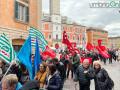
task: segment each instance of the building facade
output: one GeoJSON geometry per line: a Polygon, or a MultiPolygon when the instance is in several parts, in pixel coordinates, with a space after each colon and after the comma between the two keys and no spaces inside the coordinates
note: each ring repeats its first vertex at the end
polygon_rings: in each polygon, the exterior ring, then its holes
{"type": "Polygon", "coordinates": [[[49,46],[52,47],[58,46],[63,48],[64,50],[65,46],[66,45],[62,44],[63,32],[65,30],[67,32],[68,38],[70,42],[77,42],[78,47],[83,48],[84,48],[84,45],[86,36],[85,32],[86,34],[86,26],[81,25],[75,22],[68,22],[68,20],[67,16],[61,16],[60,13],[60,0],[50,0],[50,14],[42,13],[42,32],[48,42],[49,46]]]}
{"type": "Polygon", "coordinates": [[[29,27],[31,26],[39,30],[42,30],[42,0],[0,0],[0,36],[3,33],[5,33],[8,38],[12,44],[16,52],[18,52],[24,43],[27,38],[28,38],[29,34],[29,27]]]}
{"type": "Polygon", "coordinates": [[[118,37],[108,37],[109,41],[109,48],[113,48],[120,47],[120,36],[118,37]]]}
{"type": "Polygon", "coordinates": [[[108,31],[106,31],[102,29],[91,27],[90,26],[87,30],[87,35],[88,39],[87,40],[90,44],[94,45],[98,45],[98,41],[97,43],[98,39],[102,40],[102,42],[107,48],[109,46],[108,37],[108,31]]]}

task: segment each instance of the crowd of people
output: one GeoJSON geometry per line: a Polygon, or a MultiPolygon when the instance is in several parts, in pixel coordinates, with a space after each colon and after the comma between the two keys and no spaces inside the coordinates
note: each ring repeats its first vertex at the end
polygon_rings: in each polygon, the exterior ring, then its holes
{"type": "MultiPolygon", "coordinates": [[[[0,60],[0,79],[1,83],[0,84],[0,90],[45,90],[63,90],[65,80],[69,78],[69,72],[71,71],[71,80],[72,78],[74,82],[73,84],[77,85],[79,80],[79,89],[82,90],[90,90],[90,80],[94,79],[95,85],[95,90],[111,90],[109,87],[109,78],[110,78],[107,72],[101,65],[99,60],[103,61],[105,65],[106,63],[106,58],[102,56],[97,52],[95,52],[92,50],[90,51],[84,52],[84,51],[79,54],[78,54],[75,52],[73,52],[73,55],[65,52],[61,53],[60,58],[59,60],[57,57],[50,59],[50,56],[47,56],[47,60],[44,60],[42,56],[42,54],[40,57],[42,62],[41,62],[39,66],[40,70],[37,72],[35,78],[34,76],[34,80],[30,80],[30,75],[29,71],[25,66],[25,65],[20,62],[18,65],[16,62],[11,62],[11,67],[12,68],[8,69],[10,65],[8,64],[6,64],[5,60],[1,59],[0,60]],[[80,60],[81,57],[92,58],[92,67],[90,67],[88,58],[87,60],[86,58],[81,65],[80,60]]],[[[112,51],[110,50],[108,51],[111,57],[110,59],[109,57],[109,64],[111,64],[113,59],[116,61],[118,61],[118,50],[112,51]]],[[[32,64],[34,64],[34,55],[32,58],[32,64]]]]}

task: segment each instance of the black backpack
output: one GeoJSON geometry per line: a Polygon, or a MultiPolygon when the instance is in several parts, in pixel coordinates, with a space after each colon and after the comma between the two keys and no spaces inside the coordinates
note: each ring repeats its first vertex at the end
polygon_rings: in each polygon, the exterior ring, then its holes
{"type": "Polygon", "coordinates": [[[109,80],[108,85],[109,90],[112,90],[114,87],[114,82],[109,76],[109,80]]]}

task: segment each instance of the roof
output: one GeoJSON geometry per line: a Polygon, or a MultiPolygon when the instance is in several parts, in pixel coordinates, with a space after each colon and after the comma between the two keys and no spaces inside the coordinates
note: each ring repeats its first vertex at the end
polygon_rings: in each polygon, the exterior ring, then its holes
{"type": "Polygon", "coordinates": [[[112,38],[110,39],[115,38],[120,38],[120,36],[116,36],[118,37],[108,37],[109,39],[112,38]]]}
{"type": "Polygon", "coordinates": [[[108,31],[98,28],[90,27],[86,30],[88,30],[92,29],[96,30],[108,32],[108,31]]]}

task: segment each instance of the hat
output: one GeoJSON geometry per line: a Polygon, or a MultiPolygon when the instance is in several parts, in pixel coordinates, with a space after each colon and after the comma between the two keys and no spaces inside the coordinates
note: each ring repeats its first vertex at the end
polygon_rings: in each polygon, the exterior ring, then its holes
{"type": "Polygon", "coordinates": [[[0,74],[2,74],[2,69],[0,67],[0,74]]]}
{"type": "Polygon", "coordinates": [[[40,86],[40,85],[39,81],[35,80],[30,80],[26,82],[19,90],[27,90],[38,89],[39,90],[40,86]]]}

